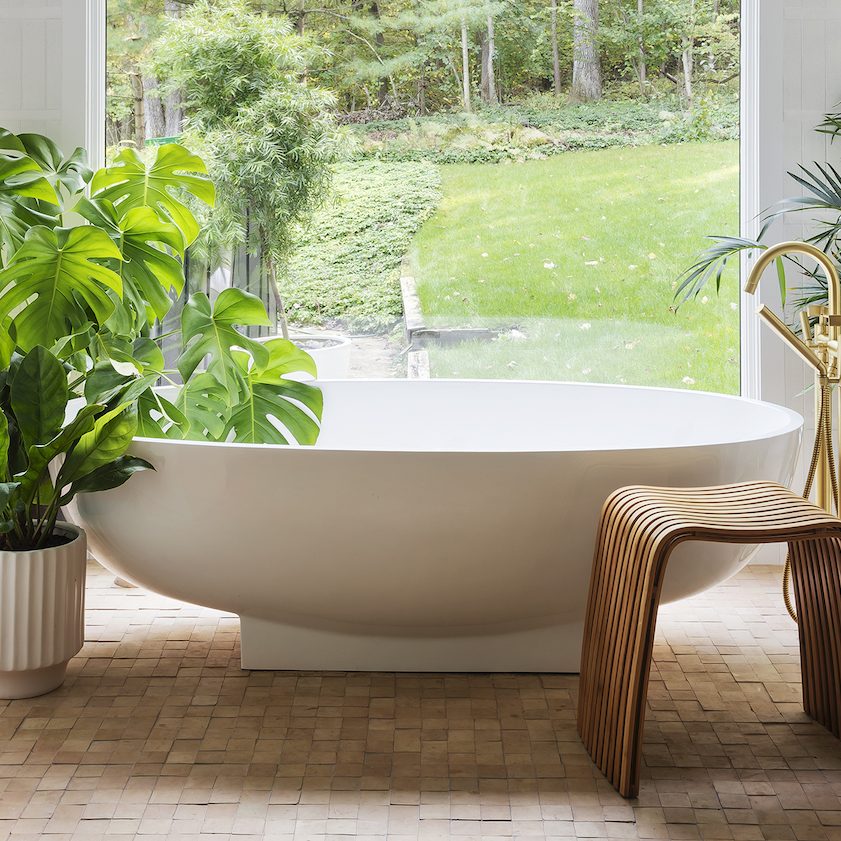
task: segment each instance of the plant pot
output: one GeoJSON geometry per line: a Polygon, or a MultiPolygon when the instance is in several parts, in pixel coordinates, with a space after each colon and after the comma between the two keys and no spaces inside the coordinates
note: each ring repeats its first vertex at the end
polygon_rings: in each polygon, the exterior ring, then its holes
{"type": "Polygon", "coordinates": [[[69,543],[44,549],[27,551],[0,551],[0,699],[7,700],[34,697],[50,692],[62,684],[69,660],[79,652],[84,642],[84,610],[87,545],[85,531],[68,523],[58,523],[55,531],[70,538],[69,543]]]}
{"type": "MultiPolygon", "coordinates": [[[[348,379],[350,372],[350,363],[352,347],[352,340],[338,334],[314,331],[303,333],[292,333],[290,337],[293,342],[311,355],[316,364],[318,371],[318,379],[348,379]]],[[[289,379],[304,380],[312,380],[311,376],[304,374],[289,375],[289,379]]],[[[278,336],[261,337],[260,341],[267,341],[278,336]]]]}

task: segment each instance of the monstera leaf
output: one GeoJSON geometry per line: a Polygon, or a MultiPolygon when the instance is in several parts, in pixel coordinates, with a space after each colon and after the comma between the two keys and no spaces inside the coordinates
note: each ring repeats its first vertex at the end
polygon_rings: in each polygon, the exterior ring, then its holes
{"type": "Polygon", "coordinates": [[[182,337],[184,349],[178,361],[178,368],[185,382],[190,378],[205,358],[209,359],[207,369],[220,383],[231,398],[236,396],[242,380],[242,371],[233,354],[234,347],[244,349],[250,354],[256,367],[261,370],[269,363],[269,353],[265,345],[241,334],[235,326],[269,326],[271,322],[260,299],[240,289],[228,288],[220,293],[212,308],[208,296],[203,293],[193,294],[182,311],[182,337]]]}
{"type": "Polygon", "coordinates": [[[5,152],[0,152],[0,192],[18,198],[30,198],[58,205],[58,197],[38,163],[28,156],[5,152]]]}
{"type": "Polygon", "coordinates": [[[90,180],[92,172],[87,165],[87,154],[83,148],[77,147],[69,157],[65,158],[58,146],[50,139],[40,134],[24,133],[16,136],[27,157],[36,162],[53,188],[58,193],[59,185],[72,195],[81,192],[90,180]]]}
{"type": "Polygon", "coordinates": [[[227,438],[233,432],[233,440],[238,442],[288,444],[287,432],[300,444],[311,445],[317,440],[323,407],[323,393],[315,386],[283,378],[284,373],[301,370],[302,364],[314,370],[311,358],[288,340],[274,339],[265,344],[271,358],[264,369],[258,370],[244,352],[235,351],[235,358],[242,371],[245,387],[237,402],[232,408],[225,431],[227,438]]]}
{"type": "Polygon", "coordinates": [[[21,154],[25,154],[24,146],[17,136],[7,129],[0,127],[0,151],[11,151],[21,154]]]}
{"type": "MultiPolygon", "coordinates": [[[[52,226],[55,222],[53,217],[39,209],[39,202],[44,202],[57,207],[59,200],[53,188],[36,162],[25,155],[0,151],[0,265],[2,265],[2,251],[9,259],[21,245],[28,229],[36,225],[52,226]]],[[[6,141],[0,129],[0,149],[4,149],[12,142],[9,138],[18,139],[13,135],[7,135],[6,141]]]]}
{"type": "Polygon", "coordinates": [[[156,158],[147,165],[134,149],[124,149],[117,157],[113,165],[97,172],[91,182],[92,197],[110,200],[119,214],[123,215],[133,209],[145,207],[151,208],[176,225],[183,235],[183,247],[192,243],[199,233],[199,224],[179,193],[187,192],[206,204],[212,205],[215,200],[215,191],[212,183],[206,175],[207,170],[203,161],[179,144],[168,144],[157,147],[156,158]]]}
{"type": "Polygon", "coordinates": [[[10,316],[19,347],[26,351],[40,344],[49,345],[85,326],[91,319],[103,325],[116,307],[108,292],[118,298],[123,291],[119,275],[94,260],[121,259],[120,251],[103,231],[89,226],[53,229],[38,226],[29,230],[24,242],[6,269],[0,271],[0,322],[10,316]]]}
{"type": "Polygon", "coordinates": [[[207,372],[200,372],[189,379],[180,391],[177,402],[177,407],[188,422],[183,431],[190,440],[210,440],[219,441],[224,440],[225,431],[231,403],[231,397],[217,379],[207,372]]]}
{"type": "Polygon", "coordinates": [[[183,289],[184,279],[182,263],[167,248],[179,256],[183,255],[183,239],[179,230],[173,223],[163,221],[151,207],[136,207],[121,215],[109,200],[81,200],[76,208],[77,212],[93,225],[107,232],[122,253],[123,262],[114,268],[123,278],[124,296],[138,315],[145,319],[147,305],[151,307],[155,317],[162,320],[171,307],[170,289],[179,295],[183,289]]]}
{"type": "Polygon", "coordinates": [[[164,438],[182,439],[186,437],[190,428],[190,422],[181,409],[154,389],[147,389],[138,399],[138,422],[137,435],[150,438],[164,438]]]}

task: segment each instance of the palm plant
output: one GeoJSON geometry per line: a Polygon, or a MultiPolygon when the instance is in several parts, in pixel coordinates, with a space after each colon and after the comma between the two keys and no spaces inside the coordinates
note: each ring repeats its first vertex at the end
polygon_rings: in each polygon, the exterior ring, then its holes
{"type": "Polygon", "coordinates": [[[15,135],[0,128],[0,472],[0,549],[40,548],[52,541],[59,509],[77,494],[115,487],[149,464],[125,454],[134,435],[276,443],[316,441],[323,400],[318,388],[286,378],[293,371],[316,373],[311,358],[283,338],[262,344],[242,336],[237,327],[270,323],[260,299],[241,290],[225,289],[213,304],[203,292],[189,297],[181,318],[181,351],[175,370],[168,371],[155,329],[184,287],[183,253],[200,231],[186,198],[212,205],[215,191],[202,160],[180,145],[161,146],[149,161],[127,148],[111,165],[92,174],[80,148],[67,158],[47,137],[30,134],[15,135]],[[162,381],[172,387],[166,394],[154,387],[162,381]]]}
{"type": "MultiPolygon", "coordinates": [[[[817,214],[809,220],[812,233],[805,241],[817,246],[837,263],[841,257],[841,173],[830,163],[814,163],[809,167],[800,165],[797,171],[787,173],[804,191],[803,195],[784,199],[763,212],[760,232],[756,240],[740,237],[717,235],[709,237],[713,242],[679,278],[675,296],[677,306],[697,296],[712,281],[718,293],[728,262],[743,252],[768,248],[764,240],[773,223],[785,214],[808,212],[817,214]]],[[[805,266],[797,257],[786,257],[805,277],[793,302],[795,309],[800,310],[812,304],[824,304],[827,299],[827,280],[822,270],[805,266]]],[[[816,130],[834,138],[841,137],[841,113],[827,114],[825,120],[816,130]]],[[[777,260],[777,270],[782,300],[785,305],[787,288],[785,265],[782,260],[777,260]]]]}

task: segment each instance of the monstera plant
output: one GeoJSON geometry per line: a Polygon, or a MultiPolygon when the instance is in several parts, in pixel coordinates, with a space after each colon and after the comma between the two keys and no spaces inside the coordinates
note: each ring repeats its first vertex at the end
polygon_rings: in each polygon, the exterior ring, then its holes
{"type": "Polygon", "coordinates": [[[29,604],[28,619],[49,627],[56,615],[78,617],[61,631],[62,661],[20,665],[20,656],[4,663],[8,652],[36,650],[25,642],[34,632],[8,610],[0,618],[0,636],[14,641],[0,652],[0,697],[18,697],[54,686],[69,641],[80,640],[80,599],[65,603],[72,586],[45,600],[29,592],[3,594],[2,588],[35,579],[12,572],[21,562],[54,564],[40,578],[65,582],[71,568],[84,580],[84,536],[72,526],[58,522],[59,510],[77,494],[112,489],[151,465],[127,453],[135,435],[227,441],[313,444],[318,434],[323,399],[317,387],[287,378],[292,372],[316,373],[311,357],[283,338],[259,344],[241,334],[237,328],[270,323],[260,299],[236,288],[223,291],[213,303],[201,292],[182,304],[179,357],[171,371],[165,363],[161,322],[184,291],[183,255],[200,231],[189,203],[213,204],[215,191],[202,160],[178,144],[160,146],[148,160],[133,149],[124,149],[111,165],[92,173],[80,148],[67,157],[45,136],[0,131],[0,471],[0,604],[29,604]],[[55,560],[63,552],[71,552],[72,559],[55,560]]]}
{"type": "Polygon", "coordinates": [[[76,388],[88,403],[99,402],[111,407],[125,399],[138,415],[138,428],[143,435],[275,443],[314,443],[322,406],[319,389],[287,378],[293,372],[315,373],[311,358],[288,341],[253,342],[237,329],[271,323],[262,303],[254,295],[235,289],[224,290],[212,304],[204,293],[193,294],[182,306],[181,353],[172,371],[165,368],[160,324],[185,288],[183,256],[200,231],[190,203],[213,204],[215,192],[202,160],[177,143],[160,146],[148,160],[132,149],[124,149],[110,165],[91,174],[82,149],[65,158],[49,139],[36,135],[14,135],[0,129],[0,340],[9,353],[24,353],[39,345],[50,351],[78,381],[76,388]],[[165,396],[154,386],[162,382],[175,388],[165,396]],[[244,406],[254,418],[250,425],[243,422],[244,406]]]}

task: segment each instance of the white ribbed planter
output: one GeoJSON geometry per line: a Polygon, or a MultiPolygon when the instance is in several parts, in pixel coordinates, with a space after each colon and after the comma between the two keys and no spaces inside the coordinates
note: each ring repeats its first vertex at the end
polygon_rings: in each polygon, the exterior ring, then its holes
{"type": "Polygon", "coordinates": [[[57,530],[73,538],[65,545],[39,550],[15,552],[0,551],[0,699],[28,698],[44,694],[60,686],[64,679],[68,661],[80,651],[84,640],[84,609],[87,544],[84,530],[67,523],[58,523],[57,530]]]}

